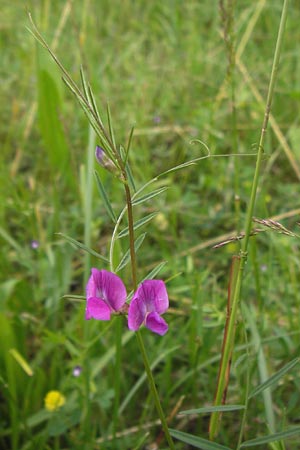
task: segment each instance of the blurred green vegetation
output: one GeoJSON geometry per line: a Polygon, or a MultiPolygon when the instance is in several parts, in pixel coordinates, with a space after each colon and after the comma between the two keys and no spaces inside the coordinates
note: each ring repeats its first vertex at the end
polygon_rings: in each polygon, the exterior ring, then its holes
{"type": "MultiPolygon", "coordinates": [[[[83,64],[102,112],[109,101],[118,144],[124,143],[134,123],[135,130],[130,158],[136,185],[140,186],[160,172],[206,153],[201,145],[190,141],[200,138],[215,156],[181,171],[169,174],[157,184],[170,187],[165,193],[135,209],[136,219],[159,210],[157,217],[145,229],[147,235],[137,255],[140,280],[159,262],[168,261],[160,275],[167,280],[171,304],[170,313],[166,316],[170,329],[164,338],[142,331],[166,414],[175,413],[169,426],[207,438],[208,416],[175,416],[179,410],[202,407],[213,403],[226,311],[227,289],[231,256],[239,250],[238,243],[212,250],[212,245],[227,239],[242,228],[256,157],[224,155],[256,153],[282,2],[243,0],[235,3],[234,30],[227,29],[237,52],[236,66],[230,69],[228,47],[222,38],[227,16],[222,18],[219,1],[151,1],[109,0],[3,2],[1,8],[2,102],[0,130],[2,146],[0,157],[0,239],[1,245],[0,278],[0,448],[16,450],[51,449],[122,449],[145,448],[159,438],[155,411],[134,337],[119,316],[109,323],[84,322],[84,301],[62,298],[64,294],[85,295],[86,267],[103,267],[103,262],[70,245],[58,233],[64,233],[106,255],[113,228],[94,182],[87,199],[88,187],[93,175],[87,154],[93,150],[93,140],[84,115],[62,82],[60,73],[44,49],[38,45],[28,31],[27,7],[45,38],[76,81],[80,82],[79,68],[83,64]],[[49,390],[61,390],[67,403],[54,414],[44,410],[44,398],[49,390]],[[115,374],[115,334],[122,321],[122,373],[115,374]],[[112,438],[115,398],[115,376],[120,380],[120,400],[116,438],[112,438]],[[232,85],[235,93],[236,122],[232,130],[232,85]],[[79,377],[72,375],[76,365],[83,368],[79,377]],[[87,224],[88,201],[94,206],[87,224]]],[[[251,389],[261,382],[261,358],[257,358],[257,340],[259,336],[269,376],[299,354],[300,259],[299,239],[266,232],[252,239],[242,298],[251,309],[257,332],[246,315],[240,317],[227,403],[244,403],[247,373],[249,369],[251,389]]],[[[255,216],[275,218],[299,235],[300,125],[299,2],[291,2],[282,58],[265,153],[265,159],[255,216]]],[[[271,405],[262,400],[250,402],[245,433],[246,440],[268,433],[268,407],[273,407],[278,431],[300,423],[300,387],[298,366],[272,392],[271,405]]],[[[225,413],[218,442],[235,447],[239,431],[241,413],[225,413]]],[[[124,207],[123,191],[103,168],[97,168],[116,212],[124,207]]],[[[299,439],[295,437],[276,449],[297,450],[299,439]]],[[[127,266],[121,273],[130,291],[130,272],[127,266]]],[[[119,261],[128,245],[121,243],[115,251],[119,261]]],[[[189,448],[178,442],[176,449],[189,448]]]]}

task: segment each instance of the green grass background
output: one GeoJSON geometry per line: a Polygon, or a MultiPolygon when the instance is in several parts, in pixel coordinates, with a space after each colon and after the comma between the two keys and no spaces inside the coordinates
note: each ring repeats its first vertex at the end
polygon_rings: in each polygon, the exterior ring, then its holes
{"type": "MultiPolygon", "coordinates": [[[[140,186],[157,174],[204,153],[204,148],[190,140],[201,139],[213,154],[254,153],[258,142],[282,2],[241,0],[235,5],[235,45],[239,53],[233,75],[228,75],[229,60],[218,1],[149,1],[109,0],[1,2],[1,35],[2,71],[0,231],[0,343],[0,447],[4,449],[123,449],[146,448],[158,437],[157,419],[133,333],[128,332],[125,321],[118,317],[110,323],[84,322],[84,302],[62,298],[64,294],[83,295],[90,267],[106,268],[100,260],[75,248],[55,233],[64,233],[106,255],[113,227],[96,189],[91,156],[95,143],[84,115],[61,80],[59,72],[48,55],[28,32],[27,7],[43,34],[75,80],[79,81],[79,66],[83,64],[103,113],[109,101],[118,143],[124,143],[132,125],[136,126],[130,158],[136,184],[140,186]],[[44,397],[50,389],[59,389],[68,400],[62,410],[53,415],[44,410],[44,397]],[[120,331],[123,337],[120,371],[115,371],[115,336],[120,331]],[[232,131],[231,93],[234,79],[236,103],[236,134],[232,131]],[[72,375],[75,365],[84,367],[78,379],[72,375]],[[12,348],[24,359],[20,364],[13,355],[12,348]],[[30,246],[33,239],[39,240],[38,250],[30,246]],[[30,377],[25,360],[34,372],[30,377]],[[113,430],[120,434],[112,440],[113,430]]],[[[225,319],[230,259],[240,249],[236,243],[214,250],[211,246],[242,228],[255,165],[255,156],[210,158],[161,180],[157,186],[169,186],[167,192],[135,209],[136,219],[159,210],[159,215],[146,227],[147,236],[138,254],[138,275],[140,280],[159,262],[168,261],[159,276],[168,281],[171,309],[166,316],[170,330],[164,338],[142,331],[166,414],[213,404],[225,319]],[[239,195],[240,215],[236,214],[235,195],[239,195]]],[[[268,232],[252,238],[242,296],[248,312],[239,318],[227,403],[244,403],[247,369],[251,389],[299,354],[300,282],[299,239],[268,232]]],[[[264,165],[255,215],[262,218],[278,217],[285,226],[299,234],[300,128],[299,124],[300,74],[300,7],[298,1],[291,2],[272,115],[274,119],[268,131],[264,165]]],[[[266,435],[272,417],[277,431],[300,424],[300,382],[298,365],[265,397],[261,396],[250,402],[244,439],[266,435]]],[[[169,426],[207,438],[208,415],[174,416],[169,426]]],[[[218,442],[235,447],[241,423],[240,412],[224,413],[218,442]]],[[[120,211],[125,204],[122,189],[106,171],[98,169],[115,211],[120,211]]],[[[299,450],[299,438],[293,438],[275,449],[299,450]]],[[[130,291],[130,269],[126,267],[121,274],[130,291]]],[[[118,261],[126,249],[126,243],[118,245],[115,256],[118,261]]],[[[177,449],[190,448],[177,442],[177,449]]]]}

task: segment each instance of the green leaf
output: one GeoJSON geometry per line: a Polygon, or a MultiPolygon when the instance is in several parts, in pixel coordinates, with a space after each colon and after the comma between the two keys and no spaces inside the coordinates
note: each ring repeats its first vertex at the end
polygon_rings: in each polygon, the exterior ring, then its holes
{"type": "Polygon", "coordinates": [[[148,273],[144,279],[142,281],[149,279],[153,279],[161,270],[167,263],[168,262],[164,261],[160,263],[152,270],[152,271],[148,273]]]}
{"type": "MultiPolygon", "coordinates": [[[[115,270],[115,272],[117,272],[119,271],[127,265],[130,260],[130,249],[128,249],[121,260],[119,264],[115,270]]],[[[137,251],[141,245],[146,235],[146,233],[144,233],[135,240],[134,247],[136,253],[137,251]]]]}
{"type": "Polygon", "coordinates": [[[125,167],[127,176],[128,178],[129,183],[133,191],[136,192],[136,189],[134,179],[132,173],[132,172],[128,163],[129,162],[127,162],[125,167]]]}
{"type": "Polygon", "coordinates": [[[125,166],[126,166],[129,154],[130,149],[133,136],[134,131],[134,127],[133,125],[130,131],[130,132],[126,149],[125,154],[123,161],[125,166]]]}
{"type": "Polygon", "coordinates": [[[150,192],[150,193],[136,199],[132,202],[133,207],[134,206],[142,203],[162,193],[168,189],[168,187],[162,187],[150,192]]]}
{"type": "MultiPolygon", "coordinates": [[[[138,229],[139,228],[147,223],[154,218],[157,214],[156,212],[154,213],[152,213],[146,216],[134,223],[134,230],[138,229]]],[[[128,235],[129,231],[128,227],[125,228],[125,229],[121,231],[118,235],[118,238],[120,238],[124,237],[128,235]]]]}
{"type": "Polygon", "coordinates": [[[103,130],[104,130],[104,126],[99,113],[96,102],[93,92],[90,86],[88,86],[88,90],[90,98],[91,103],[96,116],[103,130]]]}
{"type": "Polygon", "coordinates": [[[114,224],[118,221],[117,220],[105,190],[100,178],[100,177],[97,171],[95,171],[96,180],[97,184],[97,187],[102,199],[107,212],[109,215],[114,224]]]}
{"type": "Polygon", "coordinates": [[[60,236],[61,236],[70,243],[83,250],[100,259],[106,262],[109,262],[107,258],[103,257],[103,256],[85,245],[78,241],[74,239],[69,236],[62,233],[55,233],[60,236]]]}
{"type": "Polygon", "coordinates": [[[88,102],[90,101],[88,87],[85,77],[82,65],[80,67],[80,73],[81,79],[83,90],[84,95],[86,99],[88,102]]]}
{"type": "Polygon", "coordinates": [[[204,450],[231,450],[230,448],[208,440],[199,437],[183,432],[171,429],[169,429],[171,436],[181,441],[191,445],[196,448],[198,448],[204,450]]]}
{"type": "Polygon", "coordinates": [[[298,426],[299,427],[292,428],[288,430],[276,433],[266,436],[246,441],[241,444],[240,448],[245,448],[252,447],[272,442],[274,442],[289,438],[296,435],[300,434],[300,427],[298,426]]]}
{"type": "Polygon", "coordinates": [[[25,359],[20,353],[19,351],[14,348],[10,348],[9,352],[28,376],[33,376],[34,373],[28,362],[25,359]]]}
{"type": "Polygon", "coordinates": [[[179,412],[179,414],[185,415],[194,414],[198,414],[209,413],[218,411],[219,412],[224,412],[240,410],[246,409],[244,405],[219,405],[217,406],[211,406],[200,408],[187,410],[179,412]]]}
{"type": "Polygon", "coordinates": [[[69,81],[69,78],[63,76],[62,79],[69,89],[74,94],[80,105],[87,117],[99,140],[101,145],[112,160],[114,160],[114,156],[113,151],[110,144],[107,139],[105,131],[101,122],[98,121],[92,105],[90,105],[73,82],[69,81]]]}
{"type": "Polygon", "coordinates": [[[70,162],[70,153],[60,116],[63,104],[62,101],[61,89],[62,83],[57,68],[40,47],[37,47],[37,70],[38,92],[38,111],[39,125],[48,157],[46,163],[52,173],[52,179],[57,178],[57,174],[70,185],[74,187],[74,178],[72,174],[70,162]]]}
{"type": "Polygon", "coordinates": [[[107,102],[107,115],[109,131],[110,136],[112,143],[114,147],[115,149],[116,147],[115,138],[112,123],[111,114],[109,105],[107,102]]]}
{"type": "Polygon", "coordinates": [[[263,391],[277,382],[281,378],[290,370],[297,364],[300,362],[300,358],[298,357],[291,361],[283,367],[269,378],[254,389],[250,394],[248,398],[249,399],[257,395],[263,391]]]}

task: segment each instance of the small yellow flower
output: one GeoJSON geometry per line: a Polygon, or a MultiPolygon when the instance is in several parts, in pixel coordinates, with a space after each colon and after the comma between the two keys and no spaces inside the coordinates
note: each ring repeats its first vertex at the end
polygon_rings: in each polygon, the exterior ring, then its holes
{"type": "Polygon", "coordinates": [[[65,404],[65,398],[60,392],[56,390],[53,390],[48,392],[44,400],[45,406],[45,408],[49,411],[54,411],[58,409],[65,404]]]}

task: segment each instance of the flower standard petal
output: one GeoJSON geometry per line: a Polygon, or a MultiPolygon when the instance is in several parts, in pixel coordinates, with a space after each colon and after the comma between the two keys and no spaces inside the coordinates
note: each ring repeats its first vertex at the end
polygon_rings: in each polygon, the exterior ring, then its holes
{"type": "Polygon", "coordinates": [[[119,311],[126,301],[127,294],[126,289],[122,281],[118,276],[111,272],[105,270],[101,270],[101,293],[102,291],[104,301],[115,311],[119,311]]]}
{"type": "Polygon", "coordinates": [[[133,331],[137,331],[140,327],[144,321],[146,316],[146,308],[144,302],[139,299],[138,295],[138,291],[137,291],[132,300],[129,306],[128,313],[128,328],[133,331]]]}
{"type": "Polygon", "coordinates": [[[152,312],[147,315],[145,323],[145,326],[153,332],[154,332],[160,335],[164,335],[168,330],[168,325],[162,317],[156,312],[152,312]]]}
{"type": "Polygon", "coordinates": [[[127,294],[126,289],[121,279],[113,273],[103,270],[99,270],[93,267],[91,271],[92,273],[87,283],[86,290],[87,302],[85,318],[88,320],[92,318],[99,320],[109,320],[112,311],[119,311],[125,303],[127,294]]]}
{"type": "Polygon", "coordinates": [[[148,312],[156,311],[157,313],[162,314],[168,309],[169,305],[168,295],[166,290],[165,283],[161,280],[145,280],[139,287],[137,291],[141,299],[146,305],[148,312]]]}
{"type": "Polygon", "coordinates": [[[168,324],[159,316],[167,310],[169,303],[167,291],[164,282],[161,280],[146,280],[140,284],[130,304],[128,314],[128,328],[134,331],[139,329],[142,323],[153,332],[163,335],[168,331],[168,324]]]}
{"type": "Polygon", "coordinates": [[[87,303],[85,315],[85,319],[88,320],[93,319],[91,318],[98,320],[103,320],[105,321],[110,320],[111,310],[110,308],[103,300],[96,297],[91,297],[87,299],[87,303]]]}

